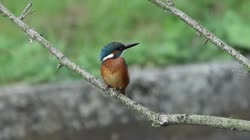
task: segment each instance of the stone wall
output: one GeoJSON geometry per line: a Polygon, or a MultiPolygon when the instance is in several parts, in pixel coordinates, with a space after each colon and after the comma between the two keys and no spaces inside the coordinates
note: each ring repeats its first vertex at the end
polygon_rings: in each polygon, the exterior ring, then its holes
{"type": "MultiPolygon", "coordinates": [[[[171,139],[181,139],[185,140],[192,139],[197,136],[187,138],[183,130],[187,130],[189,135],[201,130],[196,127],[185,126],[162,128],[152,128],[150,122],[146,122],[140,116],[121,105],[116,101],[107,96],[102,94],[96,89],[91,86],[85,81],[73,81],[75,82],[54,83],[39,85],[15,85],[0,88],[0,140],[27,139],[37,140],[38,139],[51,139],[55,140],[72,139],[80,139],[88,137],[97,140],[99,135],[108,136],[104,139],[139,139],[132,137],[135,131],[139,134],[147,136],[151,134],[153,138],[162,139],[166,138],[171,139]],[[182,132],[178,132],[178,128],[182,128],[182,132]],[[171,135],[166,133],[171,131],[171,135]],[[177,137],[172,136],[177,133],[177,137]]],[[[131,77],[131,82],[128,90],[129,96],[138,102],[151,109],[158,112],[171,113],[192,113],[216,115],[222,115],[230,117],[249,118],[250,90],[250,75],[242,72],[242,67],[238,64],[232,62],[222,63],[198,64],[179,66],[172,66],[167,68],[155,69],[148,68],[144,69],[135,67],[130,69],[131,77]]],[[[224,136],[224,132],[229,133],[225,130],[209,129],[204,128],[204,131],[210,132],[210,137],[224,136]]],[[[224,139],[249,139],[250,137],[241,132],[229,132],[235,134],[236,138],[228,134],[224,139]]]]}

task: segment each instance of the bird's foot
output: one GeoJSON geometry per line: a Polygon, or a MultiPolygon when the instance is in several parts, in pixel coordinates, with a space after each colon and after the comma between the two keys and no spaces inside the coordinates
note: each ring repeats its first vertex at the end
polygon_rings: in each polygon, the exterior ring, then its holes
{"type": "Polygon", "coordinates": [[[119,94],[119,91],[118,93],[116,88],[109,87],[110,91],[111,91],[110,94],[111,96],[116,98],[119,94]]]}
{"type": "Polygon", "coordinates": [[[117,91],[120,91],[118,92],[124,95],[125,95],[125,90],[122,88],[116,88],[117,91]]]}
{"type": "Polygon", "coordinates": [[[111,96],[118,96],[120,92],[118,89],[118,88],[112,88],[112,86],[105,84],[104,86],[105,90],[110,91],[112,92],[110,92],[111,96]],[[116,91],[118,90],[119,92],[116,91]]]}
{"type": "Polygon", "coordinates": [[[110,88],[111,89],[113,88],[109,85],[105,84],[103,84],[104,90],[107,92],[109,92],[110,88]]]}
{"type": "Polygon", "coordinates": [[[104,89],[107,90],[110,88],[111,88],[111,86],[106,84],[103,84],[104,89]]]}
{"type": "Polygon", "coordinates": [[[121,88],[112,88],[114,89],[112,93],[114,94],[112,95],[116,97],[120,94],[126,95],[125,94],[125,93],[123,89],[121,88]]]}

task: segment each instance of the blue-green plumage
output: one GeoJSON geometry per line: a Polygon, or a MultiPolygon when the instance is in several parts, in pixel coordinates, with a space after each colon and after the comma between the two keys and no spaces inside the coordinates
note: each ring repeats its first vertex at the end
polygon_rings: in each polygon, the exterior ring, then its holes
{"type": "Polygon", "coordinates": [[[102,61],[104,57],[110,54],[115,51],[119,51],[119,53],[115,55],[115,58],[119,57],[122,53],[122,48],[123,48],[126,46],[121,43],[117,42],[112,42],[108,44],[102,48],[100,55],[100,60],[102,61]]]}

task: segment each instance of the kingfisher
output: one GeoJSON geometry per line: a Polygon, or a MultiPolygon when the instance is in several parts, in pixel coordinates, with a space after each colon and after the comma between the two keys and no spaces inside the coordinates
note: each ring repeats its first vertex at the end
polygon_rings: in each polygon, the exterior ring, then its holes
{"type": "Polygon", "coordinates": [[[111,42],[102,48],[100,55],[101,65],[101,74],[104,81],[107,85],[109,87],[114,88],[121,92],[121,93],[125,95],[125,91],[128,85],[130,80],[129,75],[128,68],[125,60],[122,56],[126,49],[130,48],[139,44],[140,43],[125,44],[118,42],[111,42]]]}

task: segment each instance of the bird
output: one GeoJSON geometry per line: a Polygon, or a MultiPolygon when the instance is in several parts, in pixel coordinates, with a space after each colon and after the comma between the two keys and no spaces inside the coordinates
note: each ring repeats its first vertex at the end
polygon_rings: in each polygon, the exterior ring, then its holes
{"type": "Polygon", "coordinates": [[[125,60],[122,56],[125,51],[126,50],[139,44],[139,43],[124,44],[119,42],[111,42],[103,47],[100,54],[101,66],[101,75],[104,81],[108,88],[109,87],[114,88],[121,92],[124,96],[125,95],[125,91],[130,81],[129,73],[127,64],[125,60]]]}

